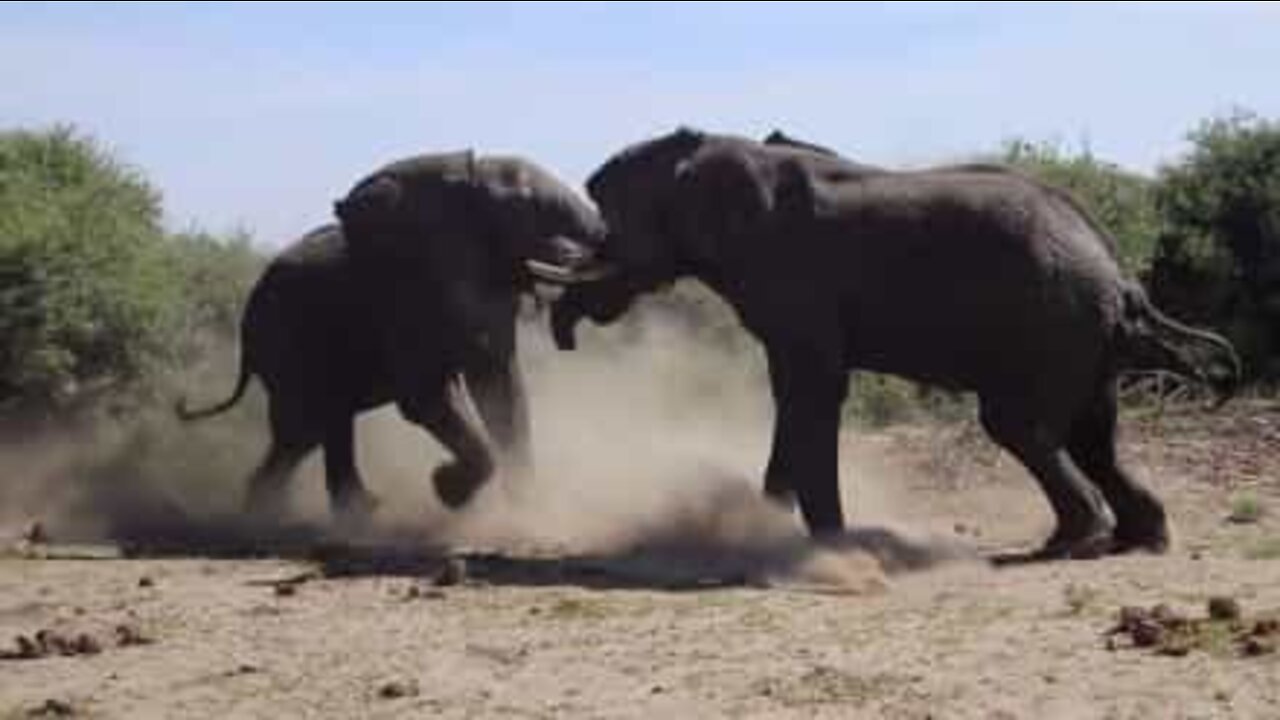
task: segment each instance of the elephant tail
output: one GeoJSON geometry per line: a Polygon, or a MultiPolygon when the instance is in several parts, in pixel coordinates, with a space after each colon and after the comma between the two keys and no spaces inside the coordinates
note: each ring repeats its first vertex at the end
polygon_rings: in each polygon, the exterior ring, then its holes
{"type": "Polygon", "coordinates": [[[1213,407],[1220,407],[1233,397],[1239,389],[1243,378],[1243,369],[1238,354],[1229,340],[1219,334],[1191,327],[1170,318],[1153,305],[1141,286],[1133,283],[1125,290],[1121,345],[1125,369],[1163,369],[1210,387],[1216,397],[1213,407]]]}
{"type": "Polygon", "coordinates": [[[237,404],[243,396],[246,390],[252,374],[247,357],[242,355],[238,379],[231,395],[226,399],[214,405],[204,408],[192,409],[188,406],[186,397],[181,398],[175,403],[174,412],[178,419],[183,422],[190,422],[212,417],[227,411],[237,404]]]}

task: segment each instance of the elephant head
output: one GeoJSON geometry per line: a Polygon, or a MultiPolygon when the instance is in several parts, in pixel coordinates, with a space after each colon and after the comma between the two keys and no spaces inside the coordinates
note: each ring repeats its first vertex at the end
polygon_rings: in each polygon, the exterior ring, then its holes
{"type": "MultiPolygon", "coordinates": [[[[747,145],[760,146],[747,139],[715,137],[684,127],[669,134],[628,148],[606,162],[588,181],[588,192],[601,211],[609,232],[599,254],[618,271],[603,280],[577,285],[564,294],[553,307],[552,326],[558,345],[565,350],[573,347],[573,328],[584,315],[597,322],[611,322],[627,309],[636,296],[687,275],[696,275],[713,286],[750,242],[751,237],[783,218],[814,213],[813,184],[803,163],[761,164],[753,153],[742,151],[747,145]]],[[[810,154],[787,144],[779,152],[810,154]]]]}
{"type": "MultiPolygon", "coordinates": [[[[431,265],[434,274],[467,277],[469,283],[488,275],[498,282],[509,283],[513,274],[520,279],[528,279],[527,263],[554,271],[564,283],[579,279],[576,271],[587,267],[604,235],[604,225],[589,204],[544,169],[518,157],[477,157],[472,151],[421,156],[388,165],[357,184],[347,196],[335,203],[335,213],[342,222],[354,258],[370,263],[405,267],[431,265]]],[[[413,276],[423,278],[416,269],[413,276]]]]}

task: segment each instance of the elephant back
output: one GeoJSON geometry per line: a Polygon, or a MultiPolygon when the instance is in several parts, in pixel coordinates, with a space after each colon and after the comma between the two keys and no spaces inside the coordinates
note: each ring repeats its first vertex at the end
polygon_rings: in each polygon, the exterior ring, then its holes
{"type": "Polygon", "coordinates": [[[421,155],[397,161],[381,168],[359,181],[346,196],[335,204],[335,210],[349,234],[357,244],[362,236],[396,234],[408,231],[415,233],[450,233],[466,226],[471,213],[475,182],[475,154],[468,150],[453,152],[421,155]]]}

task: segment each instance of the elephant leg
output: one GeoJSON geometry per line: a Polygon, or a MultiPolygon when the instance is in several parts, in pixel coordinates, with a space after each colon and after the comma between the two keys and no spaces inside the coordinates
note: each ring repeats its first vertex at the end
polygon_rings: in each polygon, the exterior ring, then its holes
{"type": "Polygon", "coordinates": [[[340,517],[359,521],[367,518],[378,504],[375,496],[368,491],[361,477],[356,463],[354,425],[354,416],[347,416],[330,423],[324,442],[325,480],[332,509],[340,517]]]}
{"type": "Polygon", "coordinates": [[[792,454],[781,449],[785,441],[785,434],[782,422],[775,422],[773,431],[772,448],[765,476],[765,495],[784,510],[793,511],[796,505],[796,493],[792,484],[794,471],[788,465],[792,454]]]}
{"type": "MultiPolygon", "coordinates": [[[[794,454],[784,449],[786,437],[780,411],[774,422],[771,450],[765,476],[765,493],[768,498],[776,503],[784,510],[792,511],[796,503],[796,495],[793,480],[794,470],[789,465],[794,454]]],[[[782,370],[782,360],[770,355],[768,366],[771,387],[776,405],[780,407],[782,394],[785,390],[788,377],[782,370]]]]}
{"type": "Polygon", "coordinates": [[[465,370],[466,383],[480,415],[495,443],[511,468],[521,475],[531,473],[533,464],[530,437],[531,431],[527,395],[516,358],[512,355],[505,357],[484,357],[469,363],[465,370]]]}
{"type": "Polygon", "coordinates": [[[841,406],[847,391],[847,373],[834,364],[806,358],[804,354],[784,354],[770,351],[769,355],[771,383],[776,409],[773,445],[766,475],[765,489],[768,496],[786,503],[793,496],[798,498],[802,516],[812,536],[821,539],[839,534],[845,528],[838,476],[838,438],[841,406]]]}
{"type": "Polygon", "coordinates": [[[1166,552],[1170,543],[1166,512],[1159,499],[1119,464],[1116,451],[1117,398],[1114,382],[1107,382],[1098,395],[1075,420],[1070,431],[1068,450],[1075,463],[1101,490],[1116,517],[1112,552],[1123,552],[1140,549],[1158,553],[1166,552]]]}
{"type": "Polygon", "coordinates": [[[401,402],[401,413],[410,421],[423,427],[454,455],[455,460],[436,469],[433,475],[433,481],[438,497],[448,508],[457,509],[466,504],[494,472],[494,461],[482,431],[466,411],[462,389],[457,381],[452,379],[442,383],[426,396],[401,402]]]}
{"type": "Polygon", "coordinates": [[[264,458],[249,478],[245,507],[246,511],[263,517],[274,518],[284,509],[285,488],[290,477],[302,461],[319,443],[322,432],[315,428],[309,415],[299,404],[278,399],[289,395],[277,394],[270,398],[271,444],[264,458]]]}
{"type": "Polygon", "coordinates": [[[1110,543],[1112,526],[1106,517],[1103,497],[1072,463],[1061,441],[1038,416],[1015,405],[982,398],[981,423],[994,441],[1014,455],[1037,480],[1046,496],[1056,517],[1057,527],[1043,547],[1033,555],[1038,559],[1075,558],[1096,557],[1106,551],[1110,543]]]}
{"type": "Polygon", "coordinates": [[[263,460],[251,475],[248,482],[248,490],[244,503],[245,512],[255,516],[273,519],[279,517],[283,511],[285,503],[285,489],[288,479],[307,454],[313,449],[314,445],[282,442],[274,438],[263,460]]]}

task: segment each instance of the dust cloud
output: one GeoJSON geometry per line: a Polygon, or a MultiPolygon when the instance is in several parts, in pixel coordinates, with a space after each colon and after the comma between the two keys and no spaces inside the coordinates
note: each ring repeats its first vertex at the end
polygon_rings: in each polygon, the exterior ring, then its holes
{"type": "MultiPolygon", "coordinates": [[[[707,340],[698,329],[648,310],[637,321],[610,328],[583,326],[577,353],[557,352],[542,322],[527,322],[521,331],[521,360],[531,397],[536,472],[534,478],[502,473],[463,512],[449,513],[434,500],[428,475],[445,456],[434,440],[386,409],[361,418],[358,428],[358,458],[368,485],[383,501],[374,527],[351,533],[328,522],[318,453],[304,464],[293,483],[294,515],[266,526],[250,521],[237,510],[243,482],[265,448],[266,426],[261,393],[255,388],[243,406],[221,417],[190,426],[176,424],[163,409],[144,411],[125,424],[115,423],[21,445],[7,443],[0,466],[0,524],[39,517],[56,539],[77,542],[114,542],[181,553],[266,551],[277,554],[335,540],[401,547],[408,545],[520,557],[588,558],[608,572],[665,582],[704,579],[858,592],[885,587],[885,572],[924,568],[965,554],[949,544],[892,527],[891,494],[878,493],[876,478],[846,467],[845,490],[858,528],[820,549],[809,542],[797,517],[765,500],[759,490],[770,441],[772,410],[758,349],[746,342],[733,351],[707,340]]],[[[235,362],[227,358],[228,367],[189,385],[202,397],[228,386],[235,362]]]]}

